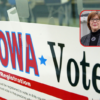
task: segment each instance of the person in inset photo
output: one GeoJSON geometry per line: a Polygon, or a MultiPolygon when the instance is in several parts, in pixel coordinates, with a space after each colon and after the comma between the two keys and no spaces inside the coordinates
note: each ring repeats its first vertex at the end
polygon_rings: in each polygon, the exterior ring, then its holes
{"type": "Polygon", "coordinates": [[[100,46],[100,13],[96,11],[91,11],[93,12],[89,13],[87,20],[87,25],[90,31],[91,32],[81,38],[81,43],[85,46],[100,46]]]}

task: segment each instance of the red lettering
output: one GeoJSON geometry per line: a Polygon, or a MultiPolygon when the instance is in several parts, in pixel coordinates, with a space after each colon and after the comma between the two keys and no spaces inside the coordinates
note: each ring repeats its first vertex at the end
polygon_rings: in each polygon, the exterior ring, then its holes
{"type": "Polygon", "coordinates": [[[29,73],[30,66],[32,68],[34,68],[35,74],[35,75],[39,75],[37,66],[35,58],[35,56],[33,48],[31,39],[30,35],[26,35],[26,40],[27,44],[26,49],[26,72],[29,73]],[[29,58],[29,53],[30,51],[32,55],[32,59],[29,58]]]}
{"type": "Polygon", "coordinates": [[[12,66],[15,70],[16,69],[16,65],[15,56],[16,53],[15,53],[17,50],[17,55],[19,66],[19,68],[22,72],[23,70],[23,65],[22,52],[22,41],[21,34],[18,34],[18,38],[19,42],[18,40],[19,46],[19,50],[18,47],[16,38],[15,33],[12,33],[12,45],[11,47],[10,35],[9,37],[9,32],[6,32],[7,37],[10,51],[11,56],[12,66]]]}
{"type": "Polygon", "coordinates": [[[0,58],[3,65],[6,66],[8,65],[8,50],[6,40],[4,35],[3,32],[0,31],[0,58]],[[1,42],[1,38],[3,40],[5,48],[5,58],[2,57],[1,42]]]}

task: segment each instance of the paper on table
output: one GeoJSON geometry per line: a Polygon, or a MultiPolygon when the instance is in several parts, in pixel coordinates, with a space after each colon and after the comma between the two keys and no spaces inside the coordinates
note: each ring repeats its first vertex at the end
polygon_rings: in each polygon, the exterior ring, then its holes
{"type": "Polygon", "coordinates": [[[16,7],[14,7],[12,8],[8,10],[7,9],[8,16],[10,21],[19,21],[18,13],[17,12],[16,7]]]}

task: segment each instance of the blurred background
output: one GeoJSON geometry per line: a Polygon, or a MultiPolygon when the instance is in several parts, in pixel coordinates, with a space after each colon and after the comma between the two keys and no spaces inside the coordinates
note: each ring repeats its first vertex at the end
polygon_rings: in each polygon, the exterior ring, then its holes
{"type": "Polygon", "coordinates": [[[35,23],[46,24],[55,25],[66,26],[79,27],[79,16],[81,16],[80,13],[83,10],[92,10],[97,9],[95,10],[100,10],[100,0],[0,0],[0,21],[10,21],[12,20],[8,17],[10,16],[7,11],[15,7],[16,9],[14,10],[17,10],[10,13],[13,14],[17,11],[19,20],[20,22],[35,23]]]}

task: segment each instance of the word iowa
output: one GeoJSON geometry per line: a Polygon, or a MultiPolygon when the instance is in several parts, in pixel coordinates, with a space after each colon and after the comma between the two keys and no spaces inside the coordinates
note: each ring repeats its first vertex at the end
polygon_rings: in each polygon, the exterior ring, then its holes
{"type": "MultiPolygon", "coordinates": [[[[9,59],[8,53],[9,53],[10,50],[10,54],[11,60],[12,68],[16,70],[16,54],[17,56],[19,66],[19,70],[22,71],[24,70],[23,67],[23,53],[22,48],[23,50],[22,45],[22,35],[19,31],[18,34],[18,42],[17,40],[15,32],[13,32],[9,33],[11,32],[7,31],[5,32],[5,36],[4,34],[0,29],[0,60],[3,66],[7,67],[9,59]],[[5,57],[3,57],[2,53],[1,42],[2,40],[5,48],[5,57]],[[11,36],[9,35],[11,34],[11,36]],[[9,51],[8,50],[9,47],[9,51]]],[[[27,42],[26,51],[26,62],[25,62],[26,64],[25,71],[26,73],[30,73],[30,68],[33,68],[34,70],[35,75],[38,76],[39,76],[38,68],[37,65],[35,57],[35,55],[33,47],[31,38],[30,34],[26,34],[26,44],[27,42]],[[31,53],[31,57],[32,56],[30,60],[29,54],[31,53]]]]}

